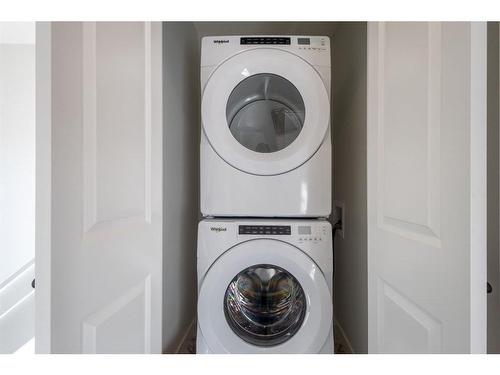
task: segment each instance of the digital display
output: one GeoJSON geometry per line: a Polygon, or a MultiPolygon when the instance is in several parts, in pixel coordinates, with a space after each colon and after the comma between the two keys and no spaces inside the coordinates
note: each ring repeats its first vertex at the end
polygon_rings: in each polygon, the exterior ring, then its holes
{"type": "Polygon", "coordinates": [[[310,38],[298,38],[297,42],[299,46],[300,45],[310,45],[310,38]]]}
{"type": "Polygon", "coordinates": [[[299,226],[298,229],[298,234],[301,235],[311,235],[311,227],[309,226],[299,226]]]}
{"type": "Polygon", "coordinates": [[[261,234],[270,235],[291,235],[291,226],[281,226],[271,225],[273,226],[265,225],[239,225],[239,234],[252,235],[263,235],[261,234]]]}
{"type": "Polygon", "coordinates": [[[241,37],[240,40],[240,45],[257,44],[271,44],[290,45],[290,38],[288,37],[241,37]]]}

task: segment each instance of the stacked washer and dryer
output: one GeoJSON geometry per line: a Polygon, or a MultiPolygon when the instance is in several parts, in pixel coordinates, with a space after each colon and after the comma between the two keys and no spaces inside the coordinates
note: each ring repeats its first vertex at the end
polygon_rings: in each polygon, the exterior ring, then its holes
{"type": "Polygon", "coordinates": [[[201,56],[202,122],[200,174],[201,210],[204,217],[198,227],[198,308],[197,353],[333,353],[332,275],[333,271],[332,233],[327,217],[331,214],[330,65],[330,42],[327,36],[225,36],[203,38],[201,56]]]}

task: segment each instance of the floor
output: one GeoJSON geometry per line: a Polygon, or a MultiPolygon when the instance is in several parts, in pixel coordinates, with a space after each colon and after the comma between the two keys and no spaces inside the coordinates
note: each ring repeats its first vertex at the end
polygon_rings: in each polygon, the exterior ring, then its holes
{"type": "MultiPolygon", "coordinates": [[[[178,352],[180,354],[196,354],[196,324],[193,324],[190,332],[181,346],[178,352]]],[[[334,323],[334,333],[335,349],[334,347],[335,354],[352,354],[350,347],[345,340],[344,336],[340,332],[339,327],[334,323]]]]}

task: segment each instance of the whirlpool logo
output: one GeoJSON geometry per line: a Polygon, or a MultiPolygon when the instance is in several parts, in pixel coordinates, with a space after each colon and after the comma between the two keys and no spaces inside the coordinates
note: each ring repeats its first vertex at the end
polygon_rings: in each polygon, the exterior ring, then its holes
{"type": "Polygon", "coordinates": [[[227,231],[227,228],[223,227],[211,227],[211,229],[210,227],[211,231],[219,232],[223,232],[227,231]]]}
{"type": "Polygon", "coordinates": [[[219,40],[214,40],[213,42],[217,44],[222,44],[229,43],[229,40],[217,39],[219,40]]]}

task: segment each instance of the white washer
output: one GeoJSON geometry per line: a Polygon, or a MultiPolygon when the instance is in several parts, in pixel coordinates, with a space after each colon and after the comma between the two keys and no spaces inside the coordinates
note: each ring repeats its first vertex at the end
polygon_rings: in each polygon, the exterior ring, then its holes
{"type": "Polygon", "coordinates": [[[226,36],[203,38],[201,54],[201,87],[202,91],[201,114],[202,123],[201,146],[201,211],[204,216],[299,217],[327,217],[331,212],[331,150],[330,127],[330,39],[324,36],[226,36]]]}
{"type": "Polygon", "coordinates": [[[319,219],[297,220],[206,219],[200,222],[198,232],[198,305],[197,353],[334,353],[332,315],[332,274],[333,266],[331,226],[328,221],[319,219]]]}

